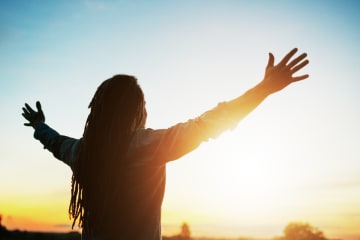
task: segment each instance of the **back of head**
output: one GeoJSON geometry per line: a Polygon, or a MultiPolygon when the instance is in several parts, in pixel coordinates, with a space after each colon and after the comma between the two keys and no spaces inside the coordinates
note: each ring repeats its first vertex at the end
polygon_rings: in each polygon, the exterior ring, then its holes
{"type": "Polygon", "coordinates": [[[128,148],[131,137],[134,131],[143,126],[146,117],[144,95],[135,77],[127,75],[117,75],[104,81],[98,88],[89,106],[91,110],[86,123],[80,147],[79,157],[76,165],[73,170],[71,201],[70,200],[69,213],[74,219],[73,225],[78,220],[80,226],[85,227],[95,233],[103,229],[109,214],[112,200],[116,198],[114,189],[120,187],[114,182],[121,184],[121,172],[126,164],[125,159],[125,154],[128,148]]]}
{"type": "Polygon", "coordinates": [[[115,75],[115,76],[105,81],[100,85],[93,98],[89,106],[92,109],[87,122],[88,127],[95,128],[91,125],[95,125],[103,123],[114,125],[118,125],[119,128],[125,131],[132,131],[136,130],[143,119],[144,101],[143,93],[135,78],[133,76],[123,75],[115,75]],[[120,122],[113,123],[114,120],[119,120],[120,122]]]}

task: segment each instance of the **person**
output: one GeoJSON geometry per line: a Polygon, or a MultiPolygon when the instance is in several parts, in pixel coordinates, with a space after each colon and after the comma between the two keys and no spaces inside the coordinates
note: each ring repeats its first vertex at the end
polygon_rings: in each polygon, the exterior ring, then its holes
{"type": "Polygon", "coordinates": [[[270,53],[263,80],[255,86],[236,98],[226,102],[220,102],[217,106],[197,117],[170,127],[166,129],[153,129],[145,127],[147,115],[145,104],[144,95],[135,77],[127,75],[117,75],[103,82],[98,88],[89,106],[90,110],[84,129],[83,136],[79,139],[63,136],[45,124],[45,118],[40,102],[36,102],[37,111],[33,110],[26,102],[22,115],[28,122],[23,125],[35,128],[34,138],[39,140],[55,157],[70,166],[72,170],[71,196],[69,208],[69,215],[73,220],[72,229],[77,222],[82,231],[82,240],[111,240],[115,239],[142,240],[161,239],[161,207],[164,194],[167,163],[180,158],[195,149],[203,142],[211,138],[215,138],[224,131],[235,128],[240,121],[270,95],[283,89],[292,83],[309,78],[307,74],[296,76],[292,76],[309,63],[306,52],[296,57],[297,48],[293,48],[279,63],[274,65],[274,55],[270,53]]]}

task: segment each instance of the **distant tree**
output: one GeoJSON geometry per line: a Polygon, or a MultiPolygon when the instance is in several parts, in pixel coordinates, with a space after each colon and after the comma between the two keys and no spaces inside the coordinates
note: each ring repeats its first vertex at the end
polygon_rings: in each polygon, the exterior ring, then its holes
{"type": "Polygon", "coordinates": [[[327,240],[324,235],[323,232],[307,223],[303,223],[293,222],[287,225],[284,230],[284,236],[276,238],[274,239],[279,240],[327,240]]]}
{"type": "Polygon", "coordinates": [[[4,239],[4,233],[8,230],[5,228],[6,227],[2,225],[2,216],[0,213],[0,239],[4,239]]]}
{"type": "Polygon", "coordinates": [[[188,240],[191,239],[191,234],[189,226],[185,221],[181,226],[181,230],[180,235],[179,234],[180,239],[184,240],[188,240]]]}

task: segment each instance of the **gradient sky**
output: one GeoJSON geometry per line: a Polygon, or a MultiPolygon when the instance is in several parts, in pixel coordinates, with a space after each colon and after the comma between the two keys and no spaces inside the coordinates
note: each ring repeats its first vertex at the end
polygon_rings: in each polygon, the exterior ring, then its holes
{"type": "Polygon", "coordinates": [[[360,235],[360,59],[360,3],[356,1],[311,0],[307,1],[124,1],[90,1],[1,0],[0,5],[0,105],[1,109],[0,142],[0,212],[7,227],[34,230],[68,231],[70,223],[66,212],[70,195],[70,169],[52,157],[32,136],[32,129],[24,127],[20,109],[26,101],[34,106],[36,100],[42,101],[47,123],[63,134],[77,137],[81,136],[88,112],[87,106],[98,85],[104,80],[120,72],[137,76],[146,96],[149,128],[164,128],[199,115],[222,101],[229,100],[241,94],[262,79],[269,51],[273,52],[277,61],[294,46],[309,54],[310,65],[301,73],[310,73],[310,79],[293,85],[268,99],[232,131],[203,144],[195,151],[168,165],[167,184],[163,208],[163,233],[169,235],[178,231],[181,223],[187,220],[194,236],[236,236],[271,237],[281,235],[286,223],[293,221],[308,222],[324,231],[326,236],[359,239],[360,235]]]}

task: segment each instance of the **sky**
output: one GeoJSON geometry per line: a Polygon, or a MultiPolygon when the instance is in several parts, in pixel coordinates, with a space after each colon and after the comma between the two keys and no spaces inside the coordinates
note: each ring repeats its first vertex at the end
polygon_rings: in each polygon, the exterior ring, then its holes
{"type": "Polygon", "coordinates": [[[145,93],[148,116],[147,128],[165,128],[198,116],[223,101],[233,99],[262,80],[269,52],[274,53],[276,62],[293,48],[298,47],[300,52],[307,52],[310,64],[298,74],[308,73],[311,77],[269,97],[233,130],[224,133],[216,139],[203,143],[198,149],[167,166],[167,183],[162,212],[162,229],[165,236],[178,233],[182,222],[188,222],[193,236],[237,237],[241,236],[262,237],[280,236],[288,222],[307,222],[323,231],[327,237],[351,240],[360,238],[360,84],[360,44],[360,5],[358,1],[313,0],[301,1],[229,1],[186,1],[110,1],[90,0],[34,1],[0,0],[0,105],[1,109],[0,140],[0,212],[3,224],[10,229],[45,231],[71,231],[67,210],[70,197],[71,170],[48,152],[32,137],[34,130],[23,126],[22,109],[24,102],[34,105],[37,100],[41,100],[47,123],[62,134],[81,138],[88,111],[87,107],[97,87],[103,80],[120,73],[135,75],[145,93]]]}

